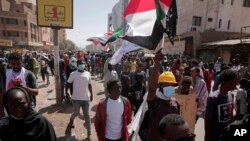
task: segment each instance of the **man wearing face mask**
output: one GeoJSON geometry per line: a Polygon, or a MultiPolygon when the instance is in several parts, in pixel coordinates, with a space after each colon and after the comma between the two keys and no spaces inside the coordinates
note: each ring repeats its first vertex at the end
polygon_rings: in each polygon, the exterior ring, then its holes
{"type": "Polygon", "coordinates": [[[73,112],[71,116],[70,121],[68,125],[69,127],[74,128],[74,121],[75,117],[79,115],[79,111],[81,107],[82,109],[86,125],[87,131],[87,139],[90,140],[91,132],[91,123],[89,113],[89,101],[92,101],[93,99],[92,87],[91,82],[91,74],[87,71],[85,70],[85,66],[86,66],[83,59],[79,59],[81,60],[78,60],[78,69],[70,74],[70,76],[68,80],[67,81],[66,91],[67,97],[70,97],[68,90],[69,89],[71,84],[73,85],[73,93],[71,98],[73,103],[73,112]]]}
{"type": "Polygon", "coordinates": [[[175,90],[174,86],[176,85],[176,81],[174,76],[172,72],[163,72],[160,76],[161,63],[165,56],[161,53],[161,49],[156,55],[154,59],[155,63],[151,76],[149,80],[149,88],[147,100],[148,106],[149,117],[147,133],[147,137],[146,137],[148,141],[159,141],[160,139],[160,135],[157,129],[157,125],[159,125],[161,119],[165,116],[169,114],[179,114],[180,112],[180,106],[174,98],[171,97],[175,94],[175,90]]]}

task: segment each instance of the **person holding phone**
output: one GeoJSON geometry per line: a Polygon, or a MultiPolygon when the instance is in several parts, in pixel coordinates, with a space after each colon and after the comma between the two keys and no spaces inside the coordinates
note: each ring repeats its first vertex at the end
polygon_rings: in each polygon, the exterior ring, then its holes
{"type": "Polygon", "coordinates": [[[28,93],[30,97],[31,101],[31,106],[34,108],[36,105],[36,97],[38,94],[37,82],[34,73],[28,70],[23,67],[23,60],[21,54],[16,53],[12,53],[9,57],[9,63],[11,67],[11,68],[6,74],[6,90],[17,87],[21,87],[25,89],[28,93]]]}

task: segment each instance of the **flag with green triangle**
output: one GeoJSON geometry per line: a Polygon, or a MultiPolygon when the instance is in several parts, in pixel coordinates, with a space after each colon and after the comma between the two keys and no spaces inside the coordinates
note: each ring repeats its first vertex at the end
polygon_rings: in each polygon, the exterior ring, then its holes
{"type": "Polygon", "coordinates": [[[174,0],[130,0],[130,1],[124,12],[124,16],[128,25],[131,30],[124,35],[126,36],[122,37],[122,38],[128,41],[148,49],[153,50],[155,49],[162,38],[164,33],[167,33],[171,42],[173,43],[173,38],[176,34],[177,14],[176,1],[174,0]]]}

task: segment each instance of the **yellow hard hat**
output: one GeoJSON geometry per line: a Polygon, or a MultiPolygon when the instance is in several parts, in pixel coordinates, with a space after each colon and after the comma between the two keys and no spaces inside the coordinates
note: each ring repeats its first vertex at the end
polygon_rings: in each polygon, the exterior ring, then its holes
{"type": "Polygon", "coordinates": [[[169,83],[176,84],[177,83],[175,77],[172,72],[168,71],[164,72],[160,75],[158,80],[158,84],[161,83],[169,83]]]}

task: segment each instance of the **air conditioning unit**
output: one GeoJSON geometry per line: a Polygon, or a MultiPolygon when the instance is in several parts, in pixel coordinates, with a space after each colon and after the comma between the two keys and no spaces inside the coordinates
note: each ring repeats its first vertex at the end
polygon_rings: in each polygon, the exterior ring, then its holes
{"type": "Polygon", "coordinates": [[[196,27],[191,27],[191,31],[196,31],[197,30],[196,27]]]}

